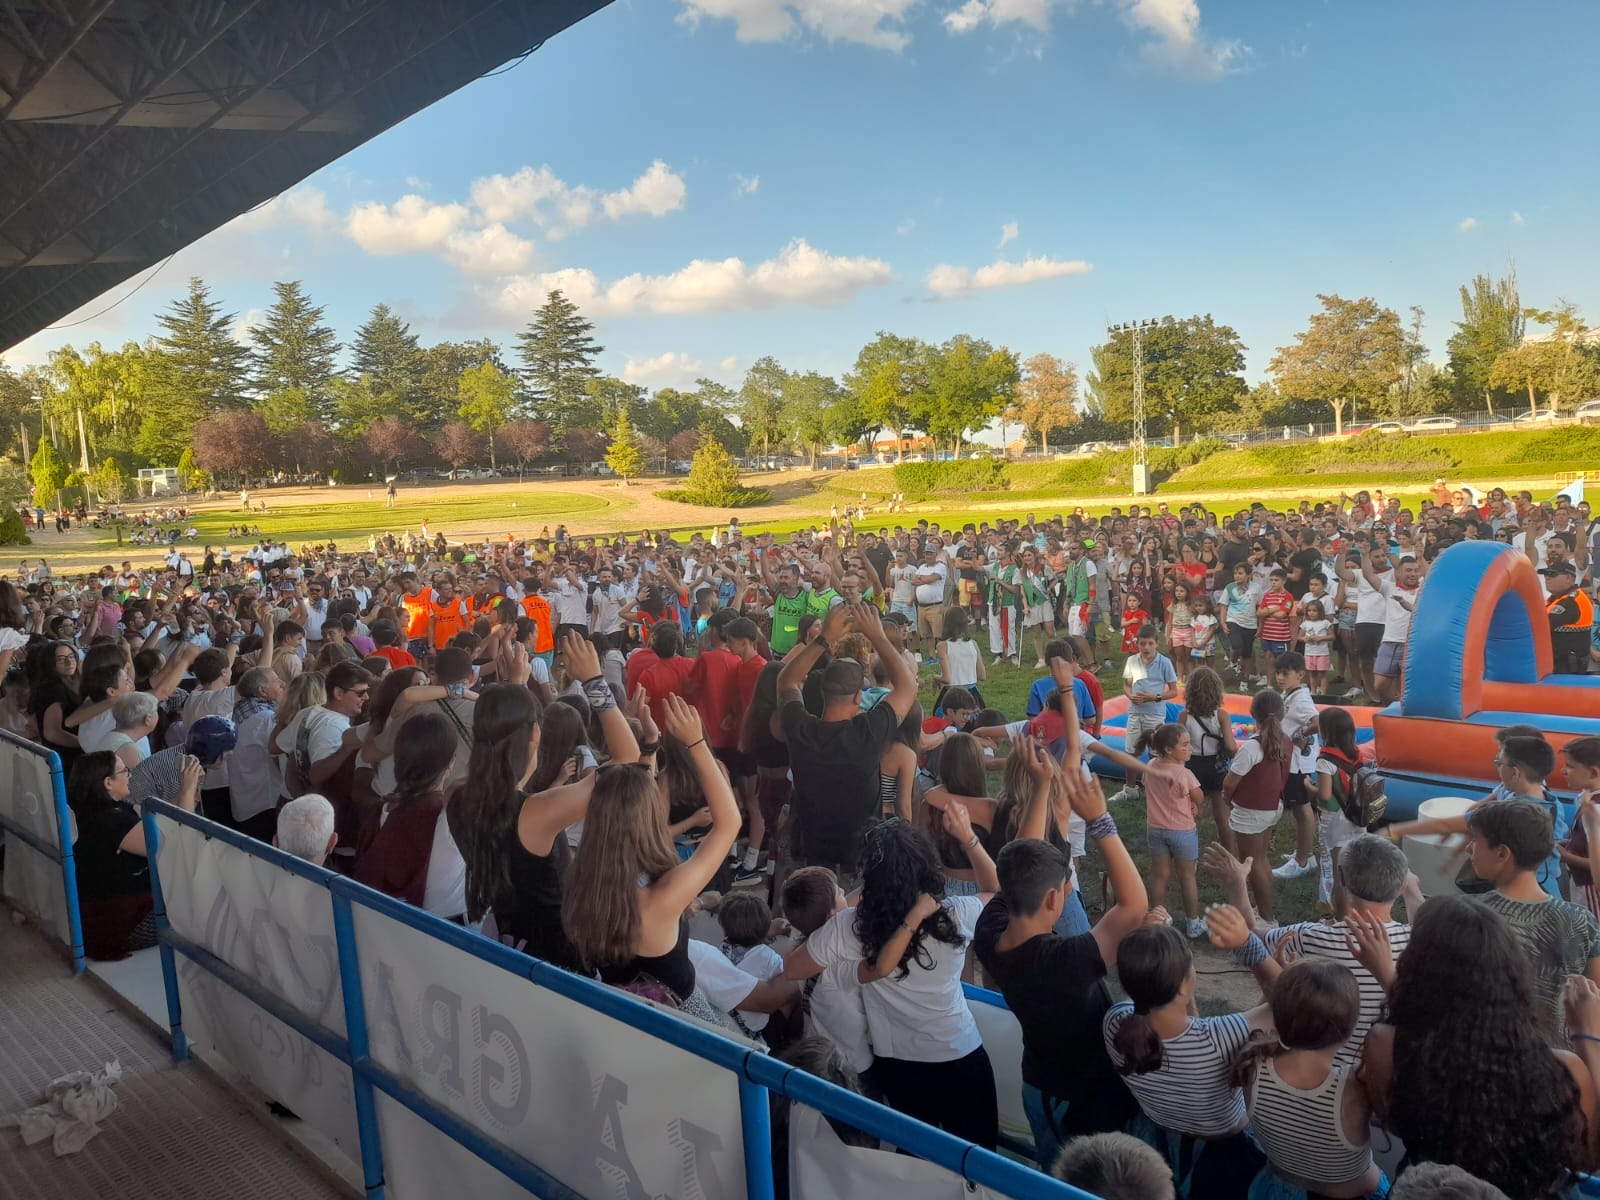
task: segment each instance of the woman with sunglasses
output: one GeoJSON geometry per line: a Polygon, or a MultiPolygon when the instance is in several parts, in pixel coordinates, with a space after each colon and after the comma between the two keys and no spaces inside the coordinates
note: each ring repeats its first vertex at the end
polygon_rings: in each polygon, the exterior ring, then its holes
{"type": "MultiPolygon", "coordinates": [[[[85,950],[89,958],[104,961],[123,959],[132,951],[156,944],[145,835],[140,816],[130,798],[130,770],[112,752],[102,751],[82,755],[74,764],[67,784],[67,797],[79,832],[73,848],[85,950]]],[[[196,810],[203,770],[197,757],[184,755],[180,767],[181,788],[174,802],[186,811],[196,810]]]]}

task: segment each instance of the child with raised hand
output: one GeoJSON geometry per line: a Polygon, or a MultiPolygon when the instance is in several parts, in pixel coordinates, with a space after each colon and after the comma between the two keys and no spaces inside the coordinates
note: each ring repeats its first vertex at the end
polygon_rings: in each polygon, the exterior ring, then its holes
{"type": "Polygon", "coordinates": [[[1303,604],[1303,618],[1300,624],[1300,634],[1305,647],[1304,655],[1311,692],[1321,695],[1324,691],[1331,662],[1331,651],[1334,634],[1334,624],[1328,618],[1323,602],[1315,598],[1307,598],[1303,604]]]}
{"type": "Polygon", "coordinates": [[[1600,736],[1588,736],[1568,742],[1561,750],[1568,789],[1577,792],[1576,814],[1571,833],[1559,854],[1571,873],[1573,900],[1600,918],[1600,890],[1596,886],[1595,860],[1600,857],[1600,838],[1591,832],[1591,826],[1600,826],[1600,736]]]}
{"type": "Polygon", "coordinates": [[[1175,861],[1187,920],[1186,932],[1191,939],[1205,936],[1206,928],[1200,917],[1195,869],[1201,851],[1197,823],[1204,794],[1200,782],[1187,765],[1193,748],[1189,734],[1178,724],[1162,724],[1148,738],[1150,757],[1142,772],[1147,808],[1146,842],[1152,861],[1152,875],[1149,889],[1154,905],[1163,906],[1175,861]]]}
{"type": "MultiPolygon", "coordinates": [[[[1244,1089],[1253,1137],[1267,1156],[1274,1182],[1331,1200],[1349,1200],[1383,1194],[1385,1181],[1372,1156],[1369,1126],[1371,1107],[1356,1068],[1335,1058],[1355,1027],[1360,1005],[1357,981],[1346,967],[1330,960],[1310,958],[1293,963],[1280,974],[1271,993],[1272,1030],[1255,1033],[1232,1064],[1231,1081],[1244,1089]]],[[[1251,1196],[1267,1195],[1260,1180],[1251,1188],[1251,1196]]]]}

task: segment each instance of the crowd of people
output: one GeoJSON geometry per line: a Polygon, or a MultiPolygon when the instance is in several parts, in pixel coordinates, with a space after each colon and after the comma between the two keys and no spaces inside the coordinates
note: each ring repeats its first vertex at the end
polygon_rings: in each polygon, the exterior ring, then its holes
{"type": "Polygon", "coordinates": [[[1531,558],[1545,581],[1560,670],[1600,661],[1589,590],[1600,534],[1586,507],[1491,492],[1473,506],[1446,490],[1413,512],[1377,493],[1227,514],[1165,505],[943,527],[923,519],[869,531],[847,521],[779,537],[730,525],[708,535],[466,540],[375,533],[363,550],[268,540],[65,579],[41,561],[0,584],[0,720],[58,753],[68,771],[86,944],[95,957],[119,957],[153,940],[144,839],[133,802],[158,796],[544,960],[725,1027],[836,1081],[986,1148],[998,1145],[1000,1096],[962,981],[979,978],[1001,993],[1023,1029],[1022,1094],[1040,1167],[1107,1197],[1561,1196],[1600,1153],[1595,1097],[1600,1074],[1600,738],[1570,740],[1558,754],[1536,728],[1503,730],[1496,792],[1455,822],[1382,824],[1346,703],[1396,696],[1420,582],[1439,553],[1459,540],[1503,540],[1531,558]],[[1459,896],[1423,900],[1397,842],[1411,831],[1464,833],[1470,857],[1459,896]],[[1194,941],[1228,950],[1260,985],[1255,1008],[1198,1013],[1194,941]],[[1318,871],[1321,920],[1281,923],[1273,900],[1278,879],[1318,871]],[[1037,674],[1017,712],[993,706],[991,673],[1030,654],[1037,674]],[[1122,751],[1099,740],[1117,658],[1129,719],[1122,751]],[[1127,785],[1110,798],[1088,768],[1095,755],[1123,767],[1127,785]],[[1394,1188],[1373,1157],[1388,1136],[1406,1147],[1394,1188]],[[1227,688],[1251,692],[1249,725],[1237,733],[1223,700],[1227,688]],[[1125,846],[1116,815],[1143,809],[1142,846],[1125,846]],[[1228,901],[1200,910],[1198,873],[1214,874],[1228,901]],[[1086,906],[1081,880],[1103,876],[1103,899],[1086,906]],[[1271,863],[1278,826],[1294,848],[1271,863]]]}

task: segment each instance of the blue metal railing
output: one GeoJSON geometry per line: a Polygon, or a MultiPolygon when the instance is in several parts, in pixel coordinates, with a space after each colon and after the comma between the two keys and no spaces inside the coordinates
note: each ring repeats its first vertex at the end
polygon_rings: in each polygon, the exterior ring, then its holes
{"type": "Polygon", "coordinates": [[[382,1142],[374,1101],[375,1091],[383,1093],[531,1193],[560,1200],[582,1200],[580,1193],[530,1160],[483,1133],[371,1059],[353,911],[359,905],[732,1073],[737,1079],[748,1200],[772,1200],[774,1188],[768,1093],[784,1095],[987,1188],[1026,1200],[1096,1200],[1091,1195],[772,1058],[765,1053],[596,982],[562,970],[167,803],[150,798],[142,807],[175,1060],[188,1057],[175,962],[179,953],[347,1066],[353,1081],[363,1180],[369,1200],[383,1200],[385,1189],[382,1142]],[[158,815],[327,889],[330,897],[347,1036],[331,1030],[170,926],[160,875],[158,815]]]}
{"type": "Polygon", "coordinates": [[[73,849],[72,822],[66,799],[63,767],[57,753],[9,731],[0,730],[0,740],[32,756],[43,759],[48,769],[57,833],[57,846],[50,846],[30,830],[20,827],[0,813],[0,830],[28,846],[31,850],[58,864],[63,876],[63,893],[68,925],[68,949],[74,974],[82,974],[86,969],[80,909],[73,849]]]}

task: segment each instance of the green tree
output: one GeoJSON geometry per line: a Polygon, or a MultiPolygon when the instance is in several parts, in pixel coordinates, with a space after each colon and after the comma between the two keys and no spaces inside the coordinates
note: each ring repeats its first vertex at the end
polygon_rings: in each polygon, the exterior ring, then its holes
{"type": "Polygon", "coordinates": [[[659,388],[636,408],[638,430],[643,434],[667,443],[679,432],[696,428],[703,418],[702,401],[698,393],[669,388],[659,388]]]}
{"type": "Polygon", "coordinates": [[[516,381],[490,361],[467,369],[461,374],[458,387],[459,414],[473,430],[486,435],[491,466],[497,468],[494,434],[511,420],[516,404],[516,381]]]}
{"type": "Polygon", "coordinates": [[[1016,354],[1007,349],[993,347],[988,341],[958,334],[935,349],[929,357],[928,386],[911,415],[913,423],[925,430],[936,446],[942,441],[948,443],[958,456],[965,436],[972,430],[981,429],[1010,405],[1021,373],[1016,354]]]}
{"type": "Polygon", "coordinates": [[[20,446],[20,430],[26,422],[37,421],[41,398],[35,394],[35,380],[11,369],[0,361],[0,452],[8,452],[15,446],[20,446]]]}
{"type": "Polygon", "coordinates": [[[813,371],[802,373],[790,373],[782,385],[781,426],[786,437],[807,452],[809,464],[814,470],[819,453],[824,447],[842,437],[841,412],[847,405],[853,409],[844,390],[834,378],[813,371]]]}
{"type": "Polygon", "coordinates": [[[1051,430],[1067,428],[1079,420],[1078,399],[1079,384],[1076,366],[1048,353],[1040,353],[1031,357],[1023,364],[1021,377],[1015,390],[1013,402],[1006,412],[1006,419],[1017,422],[1040,439],[1042,452],[1049,453],[1048,437],[1051,430]]]}
{"type": "Polygon", "coordinates": [[[119,504],[126,497],[130,484],[129,478],[122,466],[116,459],[107,457],[91,475],[91,484],[95,492],[104,500],[112,504],[119,504]]]}
{"type": "Polygon", "coordinates": [[[194,452],[192,447],[186,447],[180,455],[177,464],[178,481],[180,489],[187,491],[194,487],[196,477],[199,473],[195,460],[194,452]]]}
{"type": "Polygon", "coordinates": [[[1311,315],[1307,329],[1298,334],[1293,345],[1279,348],[1268,367],[1285,397],[1306,400],[1322,400],[1333,408],[1336,432],[1342,432],[1346,407],[1382,397],[1401,379],[1406,363],[1405,334],[1397,314],[1369,297],[1353,300],[1319,293],[1322,311],[1311,315]]]}
{"type": "Polygon", "coordinates": [[[1525,326],[1524,311],[1520,302],[1515,271],[1510,269],[1505,277],[1496,280],[1484,275],[1475,276],[1471,283],[1459,288],[1463,315],[1447,343],[1448,365],[1464,403],[1481,398],[1489,414],[1493,416],[1495,385],[1490,378],[1495,360],[1503,353],[1522,344],[1525,326]]]}
{"type": "Polygon", "coordinates": [[[1594,349],[1589,345],[1586,326],[1576,305],[1569,301],[1560,301],[1554,310],[1525,309],[1525,317],[1552,330],[1540,340],[1552,347],[1545,387],[1550,411],[1555,412],[1561,403],[1581,402],[1593,396],[1600,387],[1600,368],[1594,349]]]}
{"type": "Polygon", "coordinates": [[[78,411],[83,411],[91,452],[109,451],[128,456],[132,453],[145,406],[150,352],[134,342],[125,343],[119,350],[106,351],[97,341],[81,352],[69,345],[53,352],[40,380],[45,414],[62,427],[75,426],[78,411]]]}
{"type": "Polygon", "coordinates": [[[627,481],[641,474],[645,465],[645,454],[636,435],[628,410],[620,410],[612,427],[610,445],[606,452],[605,461],[614,473],[627,481]]]}
{"type": "Polygon", "coordinates": [[[187,295],[173,302],[157,319],[163,331],[154,341],[136,446],[137,451],[156,464],[173,464],[199,422],[224,411],[242,407],[248,378],[248,351],[232,338],[235,316],[221,311],[201,279],[191,277],[187,295]]]}
{"type": "Polygon", "coordinates": [[[593,361],[604,350],[592,337],[594,326],[559,289],[552,290],[525,330],[518,337],[518,354],[536,416],[553,424],[560,431],[581,426],[586,383],[600,374],[593,361]]]}
{"type": "Polygon", "coordinates": [[[738,413],[742,427],[750,443],[761,445],[763,455],[770,453],[771,443],[781,437],[784,388],[789,376],[774,357],[764,356],[756,361],[748,370],[738,395],[738,413]]]}
{"type": "Polygon", "coordinates": [[[523,397],[514,375],[504,362],[499,345],[489,338],[461,342],[441,342],[422,350],[419,357],[420,369],[417,402],[405,415],[414,427],[425,431],[438,429],[459,405],[461,378],[472,368],[488,365],[512,379],[513,410],[521,406],[523,397]]]}
{"type": "Polygon", "coordinates": [[[353,395],[348,388],[335,389],[334,408],[341,427],[359,434],[384,415],[398,415],[411,429],[421,428],[423,420],[436,425],[440,418],[428,406],[423,380],[426,365],[417,335],[387,305],[378,304],[358,331],[351,345],[351,367],[347,378],[363,385],[365,395],[353,395]],[[353,415],[359,418],[353,423],[346,419],[353,415]]]}
{"type": "Polygon", "coordinates": [[[60,458],[49,438],[42,438],[30,464],[30,473],[33,486],[33,498],[36,504],[48,508],[55,505],[61,489],[64,485],[69,473],[68,465],[60,458]]]}
{"type": "MultiPolygon", "coordinates": [[[[702,436],[701,443],[694,453],[690,470],[685,483],[686,490],[706,497],[723,497],[736,494],[743,490],[738,465],[728,450],[712,437],[702,436]]],[[[711,499],[710,504],[719,502],[711,499]]]]}
{"type": "Polygon", "coordinates": [[[274,433],[285,433],[310,421],[330,421],[334,414],[335,360],[341,346],[333,329],[324,323],[324,308],[312,304],[299,281],[274,282],[275,299],[260,324],[251,330],[253,382],[264,418],[274,433]]]}
{"type": "MultiPolygon", "coordinates": [[[[1242,376],[1245,348],[1235,329],[1215,323],[1210,314],[1165,320],[1142,331],[1146,418],[1171,433],[1174,444],[1180,443],[1184,428],[1204,428],[1219,415],[1235,410],[1247,390],[1242,376]]],[[[1109,421],[1131,420],[1135,364],[1133,330],[1120,330],[1091,352],[1095,367],[1088,380],[1099,413],[1109,421]]]]}
{"type": "Polygon", "coordinates": [[[858,354],[854,369],[845,376],[844,383],[855,397],[866,434],[888,429],[894,434],[898,445],[928,387],[929,346],[919,340],[879,331],[873,340],[865,345],[858,354]]]}

